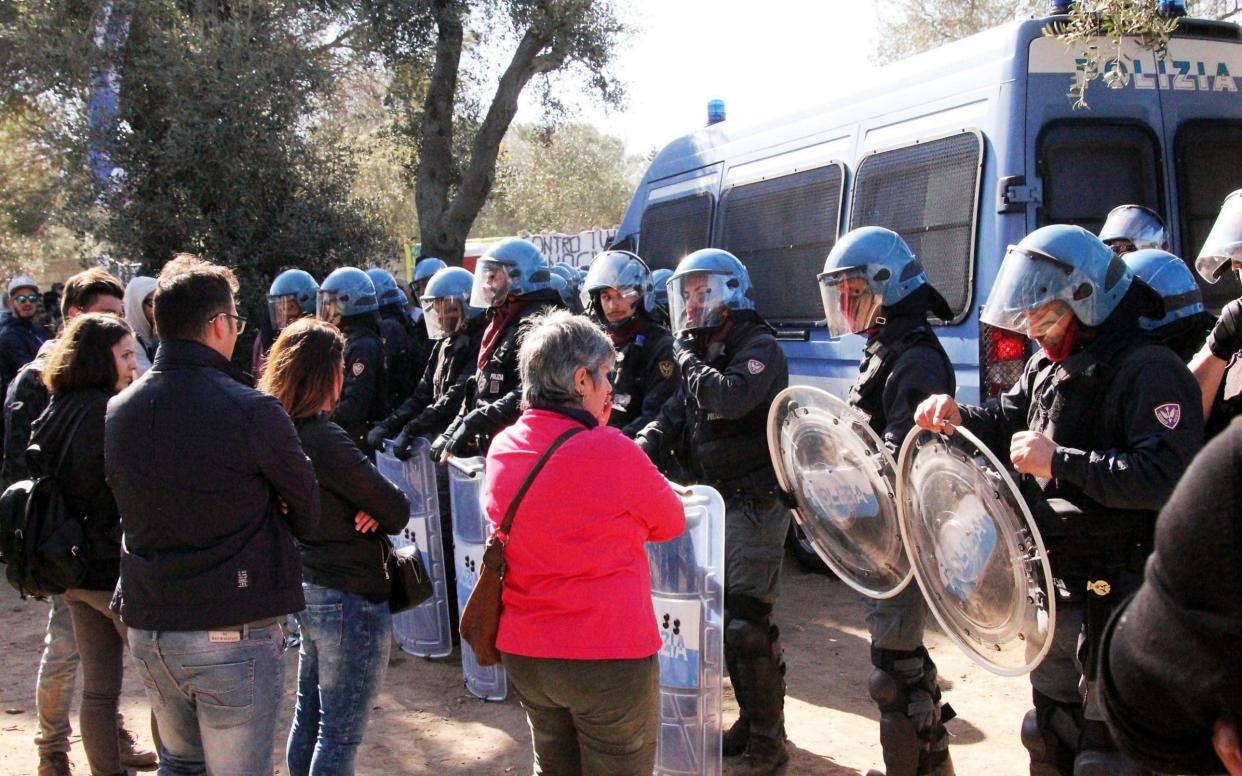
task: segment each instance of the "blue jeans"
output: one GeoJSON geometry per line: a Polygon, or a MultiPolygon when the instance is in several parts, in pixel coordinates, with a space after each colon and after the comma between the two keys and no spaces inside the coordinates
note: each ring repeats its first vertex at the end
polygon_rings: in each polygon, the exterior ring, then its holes
{"type": "Polygon", "coordinates": [[[215,631],[163,631],[129,630],[130,651],[142,678],[161,736],[159,776],[196,776],[209,773],[233,776],[270,776],[273,772],[273,745],[284,683],[285,633],[281,622],[260,627],[215,631]]]}
{"type": "Polygon", "coordinates": [[[392,638],[392,619],[386,602],[373,603],[359,595],[303,582],[306,609],[298,615],[301,631],[296,711],[287,746],[287,763],[291,776],[342,776],[353,774],[356,753],[365,732],[370,710],[382,684],[389,657],[392,638]]]}

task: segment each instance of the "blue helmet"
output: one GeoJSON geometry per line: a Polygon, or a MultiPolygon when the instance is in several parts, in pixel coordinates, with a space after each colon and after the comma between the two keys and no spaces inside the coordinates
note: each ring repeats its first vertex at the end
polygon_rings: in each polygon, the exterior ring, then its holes
{"type": "Polygon", "coordinates": [[[417,283],[428,280],[436,273],[447,266],[442,260],[432,257],[426,257],[419,260],[415,265],[412,275],[412,282],[417,283]]]}
{"type": "Polygon", "coordinates": [[[673,273],[672,270],[665,268],[657,269],[652,272],[652,281],[656,305],[667,310],[668,302],[668,289],[667,284],[673,273]]]}
{"type": "MultiPolygon", "coordinates": [[[[1237,262],[1242,262],[1242,189],[1233,192],[1227,196],[1208,236],[1205,240],[1195,265],[1200,276],[1209,283],[1216,283],[1237,262]]],[[[1242,269],[1238,273],[1242,278],[1242,269]]]]}
{"type": "Polygon", "coordinates": [[[724,250],[708,248],[696,251],[683,258],[669,280],[670,322],[676,335],[686,331],[714,329],[723,324],[726,317],[724,310],[753,310],[754,306],[747,269],[734,255],[724,250]]]}
{"type": "Polygon", "coordinates": [[[398,286],[394,276],[388,271],[381,268],[373,268],[366,270],[367,276],[371,279],[374,286],[379,306],[409,304],[404,292],[398,286]]]}
{"type": "MultiPolygon", "coordinates": [[[[1060,224],[1042,227],[1031,233],[1018,244],[1009,247],[985,304],[980,321],[1036,338],[1043,333],[1028,330],[1032,312],[1057,302],[1066,306],[1084,326],[1099,326],[1112,314],[1130,287],[1134,275],[1123,261],[1096,236],[1081,227],[1060,224]]],[[[1039,319],[1051,322],[1051,317],[1042,315],[1039,319]]]]}
{"type": "Polygon", "coordinates": [[[550,267],[550,272],[563,278],[571,288],[575,288],[579,285],[580,279],[576,268],[564,262],[560,262],[550,267]]]}
{"type": "Polygon", "coordinates": [[[1165,314],[1159,319],[1140,317],[1140,324],[1145,330],[1155,331],[1177,320],[1205,312],[1201,291],[1188,266],[1178,257],[1166,251],[1155,249],[1144,249],[1124,254],[1122,259],[1132,271],[1136,279],[1156,293],[1162,300],[1165,314]]]}
{"type": "Polygon", "coordinates": [[[573,291],[568,282],[559,274],[553,273],[550,278],[550,284],[552,288],[556,290],[566,309],[574,310],[574,298],[573,291]]]}
{"type": "Polygon", "coordinates": [[[471,305],[484,308],[501,306],[509,296],[522,296],[551,288],[551,274],[546,260],[535,244],[520,238],[506,238],[491,246],[477,261],[474,277],[475,281],[471,299],[471,305]]]}
{"type": "Polygon", "coordinates": [[[429,339],[440,339],[457,332],[466,320],[475,318],[484,311],[469,304],[474,278],[469,271],[459,267],[445,267],[430,277],[420,301],[426,322],[429,339]]]}
{"type": "Polygon", "coordinates": [[[339,323],[340,318],[376,312],[379,306],[374,285],[370,277],[362,270],[352,267],[342,267],[332,272],[321,285],[318,296],[317,317],[331,323],[339,323]]]}
{"type": "MultiPolygon", "coordinates": [[[[611,288],[628,300],[633,300],[635,313],[640,309],[650,314],[656,309],[655,291],[650,270],[640,257],[628,251],[606,251],[595,256],[591,262],[581,296],[583,307],[593,310],[600,319],[606,318],[599,307],[598,297],[603,290],[611,288]]],[[[631,313],[623,320],[617,321],[615,325],[624,325],[632,318],[631,313]]]]}
{"type": "MultiPolygon", "coordinates": [[[[836,243],[827,257],[822,272],[817,276],[829,331],[832,337],[861,332],[883,322],[881,308],[893,308],[923,286],[931,287],[924,268],[898,233],[885,228],[867,225],[850,231],[836,243]]],[[[945,321],[952,317],[952,312],[938,293],[933,293],[932,312],[945,321]]]]}
{"type": "Polygon", "coordinates": [[[1136,250],[1153,249],[1168,250],[1167,232],[1163,219],[1152,209],[1137,204],[1128,204],[1116,207],[1109,213],[1099,234],[1100,239],[1110,246],[1118,255],[1136,250]]]}
{"type": "Polygon", "coordinates": [[[302,316],[315,314],[319,286],[310,274],[300,269],[290,269],[282,272],[274,279],[267,296],[270,317],[274,328],[280,330],[302,316]]]}

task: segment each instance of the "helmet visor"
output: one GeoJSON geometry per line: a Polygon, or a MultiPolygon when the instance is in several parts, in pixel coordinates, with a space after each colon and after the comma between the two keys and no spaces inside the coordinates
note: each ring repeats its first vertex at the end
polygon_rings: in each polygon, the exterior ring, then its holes
{"type": "Polygon", "coordinates": [[[429,338],[435,340],[442,339],[457,333],[465,320],[465,299],[460,297],[443,297],[433,298],[427,297],[421,302],[429,338]]]}
{"type": "Polygon", "coordinates": [[[821,295],[830,336],[835,338],[848,334],[862,332],[872,327],[879,315],[882,297],[872,285],[865,267],[854,267],[823,273],[818,276],[821,295]]]}
{"type": "Polygon", "coordinates": [[[511,293],[510,266],[492,259],[480,258],[476,265],[470,302],[471,306],[482,308],[499,307],[511,293]]]}
{"type": "Polygon", "coordinates": [[[673,277],[669,282],[670,322],[676,335],[689,331],[715,328],[724,323],[728,275],[705,272],[693,272],[679,277],[673,277]]]}
{"type": "Polygon", "coordinates": [[[1227,198],[1203,246],[1195,263],[1195,267],[1200,276],[1210,283],[1217,283],[1233,262],[1242,262],[1242,195],[1235,194],[1227,198]]]}
{"type": "Polygon", "coordinates": [[[288,294],[286,295],[276,295],[267,297],[270,318],[273,328],[278,331],[282,330],[287,326],[302,317],[303,313],[296,294],[288,294]]]}
{"type": "Polygon", "coordinates": [[[980,319],[983,323],[1012,331],[1032,338],[1040,336],[1057,321],[1067,308],[1073,309],[1080,320],[1096,320],[1095,304],[1098,297],[1089,278],[1082,272],[1042,254],[1010,246],[986,302],[980,319]]]}
{"type": "Polygon", "coordinates": [[[599,288],[583,293],[584,308],[593,309],[602,321],[608,324],[623,324],[631,320],[637,311],[641,296],[640,290],[633,286],[599,288]]]}
{"type": "Polygon", "coordinates": [[[1101,240],[1110,244],[1116,242],[1131,250],[1139,250],[1151,248],[1166,250],[1167,244],[1167,236],[1163,226],[1152,213],[1137,207],[1125,207],[1112,210],[1099,234],[1101,240]]]}
{"type": "Polygon", "coordinates": [[[316,317],[325,322],[338,326],[340,325],[341,317],[340,306],[337,299],[337,295],[335,291],[330,291],[320,290],[317,296],[316,317]]]}

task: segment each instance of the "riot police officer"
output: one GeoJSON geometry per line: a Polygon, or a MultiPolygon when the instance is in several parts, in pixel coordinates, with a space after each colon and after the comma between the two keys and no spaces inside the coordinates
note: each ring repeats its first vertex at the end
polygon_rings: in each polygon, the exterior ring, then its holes
{"type": "MultiPolygon", "coordinates": [[[[1190,367],[1201,388],[1204,412],[1208,419],[1208,435],[1212,436],[1225,428],[1232,418],[1242,415],[1242,344],[1242,299],[1236,299],[1225,305],[1203,348],[1192,361],[1190,367]]],[[[1201,277],[1209,283],[1217,283],[1232,268],[1242,279],[1242,189],[1231,193],[1226,199],[1196,261],[1196,269],[1201,277]]]]}
{"type": "Polygon", "coordinates": [[[1149,292],[1133,282],[1132,272],[1099,238],[1076,226],[1056,225],[1040,228],[1008,250],[981,316],[982,322],[1028,335],[1040,345],[1012,390],[981,407],[958,406],[949,395],[932,396],[919,406],[915,421],[923,428],[949,433],[959,424],[975,433],[996,453],[1008,452],[1046,547],[1058,594],[1055,628],[1050,651],[1031,675],[1035,708],[1022,721],[1022,741],[1030,752],[1032,776],[1140,773],[1135,765],[1117,751],[1102,720],[1095,684],[1098,641],[1110,612],[1140,580],[1145,557],[1150,551],[1155,515],[1203,442],[1203,427],[1197,385],[1173,351],[1149,340],[1137,322],[1147,308],[1149,292]]]}
{"type": "Polygon", "coordinates": [[[324,280],[318,295],[317,318],[339,327],[346,340],[344,355],[345,373],[341,397],[333,414],[333,420],[346,430],[359,446],[365,450],[367,432],[373,423],[383,418],[387,411],[387,384],[384,343],[380,333],[376,292],[371,280],[361,269],[345,266],[334,271],[324,280]]]}
{"type": "Polygon", "coordinates": [[[412,392],[426,363],[415,363],[420,355],[415,350],[415,325],[408,313],[409,301],[391,273],[381,268],[370,268],[366,272],[375,287],[379,308],[380,330],[385,346],[385,359],[389,400],[393,404],[404,402],[412,392]]]}
{"type": "MultiPolygon", "coordinates": [[[[930,395],[955,393],[955,377],[950,361],[928,321],[929,312],[942,320],[952,319],[952,310],[929,282],[922,266],[899,234],[881,227],[862,227],[847,234],[832,248],[819,279],[830,337],[866,333],[867,340],[859,376],[850,390],[849,403],[866,415],[868,423],[895,456],[914,423],[914,409],[930,395]]],[[[941,707],[936,668],[922,642],[927,608],[917,584],[908,584],[902,592],[885,600],[864,599],[874,669],[869,680],[870,693],[881,711],[880,737],[887,776],[945,775],[953,773],[944,721],[954,716],[950,706],[941,707]]]]}
{"type": "Polygon", "coordinates": [[[1152,209],[1136,204],[1125,204],[1115,208],[1109,213],[1099,234],[1100,239],[1118,255],[1145,249],[1155,249],[1167,251],[1169,246],[1167,232],[1163,219],[1152,209]]]}
{"type": "Polygon", "coordinates": [[[580,295],[581,279],[577,269],[566,262],[561,262],[550,267],[551,272],[565,281],[566,287],[565,308],[576,315],[584,312],[583,305],[580,301],[580,295]]]}
{"type": "Polygon", "coordinates": [[[656,310],[653,316],[654,320],[667,328],[670,327],[668,308],[668,293],[667,284],[674,271],[664,268],[652,271],[652,281],[654,289],[656,310]]]}
{"type": "Polygon", "coordinates": [[[617,351],[610,425],[620,428],[628,436],[633,437],[657,415],[664,402],[671,396],[677,385],[671,333],[651,319],[655,309],[654,290],[649,269],[637,255],[623,251],[608,251],[598,255],[592,260],[582,292],[582,302],[589,316],[605,330],[617,351]]]}
{"type": "Polygon", "coordinates": [[[426,292],[426,288],[433,276],[442,269],[446,268],[446,263],[440,259],[433,257],[424,257],[417,262],[412,273],[412,288],[415,300],[421,300],[426,292]]]}
{"type": "MultiPolygon", "coordinates": [[[[301,269],[291,268],[283,271],[277,275],[270,287],[267,297],[268,312],[273,332],[272,339],[289,324],[302,317],[315,315],[319,285],[309,273],[301,269]]],[[[256,379],[261,375],[265,366],[267,351],[272,341],[264,342],[263,336],[255,337],[254,351],[252,353],[252,364],[253,374],[256,379]]]]}
{"type": "Polygon", "coordinates": [[[495,244],[477,261],[469,305],[487,310],[487,321],[480,346],[474,379],[468,385],[459,415],[433,445],[432,455],[443,460],[446,453],[458,456],[485,454],[493,435],[516,420],[521,411],[521,387],[518,369],[518,353],[525,320],[552,307],[561,307],[560,297],[552,287],[547,262],[536,246],[522,238],[506,238],[495,244]]]}
{"type": "Polygon", "coordinates": [[[1141,315],[1139,319],[1140,326],[1161,342],[1174,350],[1182,361],[1188,363],[1201,348],[1214,322],[1213,317],[1206,311],[1199,286],[1186,263],[1176,256],[1164,250],[1151,248],[1136,250],[1122,255],[1122,259],[1134,274],[1135,280],[1144,284],[1158,296],[1162,307],[1161,314],[1141,315]]]}
{"type": "Polygon", "coordinates": [[[778,498],[777,483],[766,443],[766,417],[773,398],[788,385],[787,363],[771,328],[755,311],[747,270],[737,258],[724,250],[704,249],[685,256],[670,280],[670,302],[675,334],[674,353],[679,369],[679,386],[655,420],[640,431],[636,441],[658,466],[669,453],[689,476],[720,491],[726,502],[725,641],[726,663],[740,707],[740,717],[725,737],[725,754],[743,754],[734,774],[771,774],[789,759],[783,735],[784,667],[777,628],[772,619],[790,513],[778,498]]]}

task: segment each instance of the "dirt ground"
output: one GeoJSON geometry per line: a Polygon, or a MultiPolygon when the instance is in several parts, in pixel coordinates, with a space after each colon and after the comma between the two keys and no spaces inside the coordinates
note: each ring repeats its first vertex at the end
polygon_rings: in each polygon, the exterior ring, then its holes
{"type": "MultiPolygon", "coordinates": [[[[790,557],[786,561],[778,614],[788,664],[787,727],[792,758],[788,773],[827,776],[865,773],[870,768],[882,768],[876,710],[868,696],[869,651],[859,596],[838,580],[802,573],[790,557]]],[[[464,691],[458,659],[428,661],[394,651],[385,687],[376,705],[358,760],[358,774],[529,774],[531,761],[529,735],[521,708],[511,699],[502,703],[484,703],[464,691]]],[[[1019,722],[1029,703],[1029,682],[1024,678],[1002,678],[977,667],[936,629],[927,638],[949,701],[959,714],[948,725],[957,773],[1015,776],[1026,772],[1026,755],[1018,739],[1019,722]]],[[[8,585],[0,585],[0,637],[4,644],[0,696],[0,774],[33,775],[38,761],[32,741],[35,725],[33,690],[48,606],[38,601],[21,601],[8,585]]],[[[122,709],[130,721],[144,720],[147,708],[142,686],[127,666],[122,709]]],[[[287,733],[292,707],[297,655],[292,650],[287,657],[288,703],[281,734],[287,733]]],[[[76,735],[76,702],[73,757],[79,775],[90,772],[76,735]]],[[[730,723],[737,708],[728,694],[724,719],[730,723]]],[[[283,738],[273,744],[282,764],[283,738]]]]}

